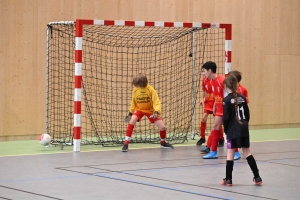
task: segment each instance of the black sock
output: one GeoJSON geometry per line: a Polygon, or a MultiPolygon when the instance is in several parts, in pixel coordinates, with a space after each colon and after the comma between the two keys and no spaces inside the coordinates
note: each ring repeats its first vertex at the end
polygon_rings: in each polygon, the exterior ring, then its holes
{"type": "Polygon", "coordinates": [[[231,180],[232,178],[232,174],[234,162],[233,160],[227,160],[226,167],[226,180],[231,180]]]}
{"type": "Polygon", "coordinates": [[[251,155],[246,158],[249,165],[253,173],[255,178],[259,177],[259,171],[257,167],[256,162],[253,156],[251,155]]]}

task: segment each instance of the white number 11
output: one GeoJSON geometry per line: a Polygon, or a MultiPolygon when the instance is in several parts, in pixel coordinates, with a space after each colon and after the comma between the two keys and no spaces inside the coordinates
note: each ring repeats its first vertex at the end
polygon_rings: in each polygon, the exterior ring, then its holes
{"type": "MultiPolygon", "coordinates": [[[[244,120],[245,118],[243,106],[238,109],[241,110],[242,116],[244,120]]],[[[238,112],[238,116],[241,121],[240,112],[238,112]]]]}

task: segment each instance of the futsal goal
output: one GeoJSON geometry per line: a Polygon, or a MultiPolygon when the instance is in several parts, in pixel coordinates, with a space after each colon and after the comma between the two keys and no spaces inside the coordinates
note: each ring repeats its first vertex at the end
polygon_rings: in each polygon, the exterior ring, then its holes
{"type": "MultiPolygon", "coordinates": [[[[161,116],[167,128],[167,142],[173,144],[183,143],[199,133],[200,120],[203,112],[199,104],[203,94],[201,87],[202,82],[201,67],[204,63],[211,60],[217,63],[219,74],[227,74],[231,68],[231,24],[205,23],[134,21],[112,20],[83,20],[79,19],[75,21],[66,21],[52,22],[47,25],[47,75],[46,98],[46,132],[52,136],[52,143],[57,144],[73,145],[74,151],[80,151],[80,145],[87,144],[96,144],[106,146],[123,145],[127,125],[123,120],[127,114],[130,106],[132,90],[132,77],[141,72],[146,74],[149,84],[156,89],[162,104],[162,112],[161,116]]],[[[156,126],[149,123],[148,119],[142,119],[135,127],[131,143],[160,143],[159,132],[156,126]]],[[[208,124],[208,129],[212,128],[208,124]]]]}

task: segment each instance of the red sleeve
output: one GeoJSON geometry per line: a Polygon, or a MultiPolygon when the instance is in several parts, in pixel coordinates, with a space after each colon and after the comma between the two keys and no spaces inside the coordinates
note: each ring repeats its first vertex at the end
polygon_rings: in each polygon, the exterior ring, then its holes
{"type": "Polygon", "coordinates": [[[247,103],[249,103],[249,101],[248,92],[246,88],[240,84],[239,83],[238,93],[243,94],[241,95],[245,96],[247,103]]]}

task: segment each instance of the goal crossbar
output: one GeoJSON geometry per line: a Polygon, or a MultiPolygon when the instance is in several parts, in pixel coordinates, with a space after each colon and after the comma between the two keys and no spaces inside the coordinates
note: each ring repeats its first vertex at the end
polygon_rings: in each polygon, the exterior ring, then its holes
{"type": "MultiPolygon", "coordinates": [[[[187,134],[196,135],[196,124],[199,124],[199,116],[203,113],[197,113],[196,99],[201,97],[201,65],[209,59],[213,61],[217,60],[218,68],[224,70],[219,74],[227,74],[231,69],[231,52],[232,28],[231,24],[188,22],[135,21],[115,20],[94,20],[78,19],[74,22],[70,21],[52,22],[48,24],[47,35],[47,80],[47,133],[54,134],[54,129],[48,124],[55,124],[50,120],[65,121],[64,117],[58,116],[53,116],[57,113],[50,107],[60,101],[60,111],[62,107],[69,107],[66,115],[70,115],[70,107],[73,107],[73,126],[72,131],[69,126],[60,132],[73,132],[69,140],[64,139],[63,142],[73,144],[73,151],[80,151],[80,145],[89,141],[83,141],[82,134],[83,123],[89,128],[84,132],[93,132],[90,136],[97,139],[94,143],[103,145],[110,144],[122,145],[126,127],[121,116],[125,115],[129,107],[131,92],[130,80],[137,72],[146,71],[150,84],[154,84],[157,89],[163,105],[170,114],[163,115],[168,130],[171,134],[167,139],[174,139],[174,143],[184,142],[187,138],[187,134]],[[70,72],[60,72],[49,69],[53,64],[48,63],[55,59],[60,61],[55,61],[56,66],[60,63],[62,54],[67,58],[75,61],[73,72],[73,80],[68,79],[73,85],[73,106],[61,104],[66,104],[62,98],[57,100],[53,96],[62,96],[67,94],[56,94],[61,86],[55,85],[54,81],[60,82],[62,78],[52,78],[52,74],[62,74],[70,72]],[[64,25],[71,27],[67,37],[74,38],[72,42],[59,39],[54,49],[49,43],[55,25],[64,25]],[[198,32],[210,29],[222,29],[221,38],[213,32],[205,32],[198,36],[198,32]],[[137,30],[121,29],[112,29],[112,27],[131,27],[137,30]],[[50,54],[55,51],[61,51],[56,57],[50,54]],[[121,89],[117,92],[112,90],[117,87],[121,89]],[[99,27],[108,27],[101,31],[99,27]],[[85,113],[84,120],[81,112],[85,113]],[[178,92],[172,87],[177,87],[178,92]],[[72,45],[74,46],[72,55],[72,45]],[[155,34],[151,35],[152,30],[155,34]],[[219,48],[220,44],[224,46],[219,48]],[[66,48],[69,44],[70,48],[66,48]]],[[[143,130],[137,130],[137,135],[132,141],[140,142],[157,143],[159,139],[158,135],[153,135],[150,127],[143,130]]],[[[58,36],[63,35],[63,31],[59,30],[58,36]]],[[[63,66],[69,65],[69,61],[63,64],[63,66]]],[[[60,83],[64,86],[68,83],[60,83]]]]}

